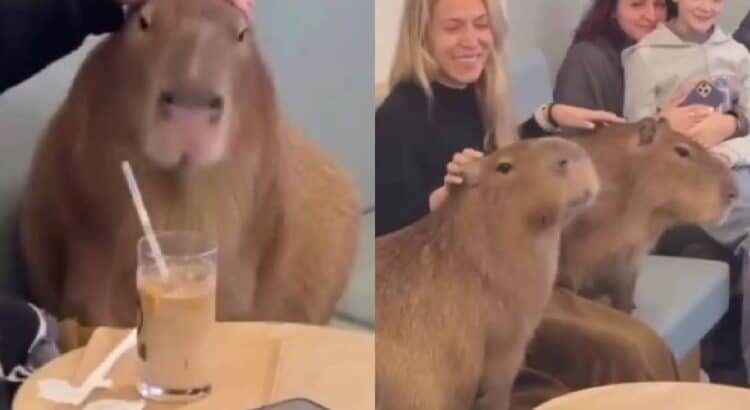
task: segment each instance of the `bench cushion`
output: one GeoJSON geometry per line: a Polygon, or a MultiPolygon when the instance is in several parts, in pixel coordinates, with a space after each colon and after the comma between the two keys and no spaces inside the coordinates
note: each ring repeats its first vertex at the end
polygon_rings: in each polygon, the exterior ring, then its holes
{"type": "Polygon", "coordinates": [[[687,353],[694,348],[707,333],[720,319],[728,309],[729,301],[729,266],[722,262],[674,257],[650,255],[646,260],[641,272],[636,288],[635,301],[637,307],[633,314],[652,327],[667,341],[678,360],[684,358],[687,353]]]}
{"type": "Polygon", "coordinates": [[[375,322],[375,251],[374,238],[375,212],[371,211],[363,215],[358,255],[349,285],[339,304],[338,316],[348,322],[367,327],[373,327],[375,322]]]}

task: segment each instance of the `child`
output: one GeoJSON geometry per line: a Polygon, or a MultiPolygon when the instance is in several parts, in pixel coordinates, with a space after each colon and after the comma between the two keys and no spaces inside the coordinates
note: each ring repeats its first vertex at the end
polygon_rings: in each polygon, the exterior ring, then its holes
{"type": "MultiPolygon", "coordinates": [[[[750,226],[750,138],[747,138],[750,113],[750,51],[728,35],[717,25],[725,6],[725,0],[672,0],[678,7],[677,17],[661,25],[635,45],[622,52],[625,80],[624,117],[631,122],[645,117],[659,115],[668,119],[674,128],[705,146],[731,166],[740,186],[740,199],[727,220],[720,226],[704,226],[704,230],[725,247],[741,253],[746,267],[750,226]],[[677,117],[671,107],[697,103],[711,106],[715,111],[704,119],[683,130],[679,125],[691,122],[677,117]]],[[[750,275],[743,273],[746,284],[744,288],[743,349],[746,366],[750,368],[750,275]]]]}

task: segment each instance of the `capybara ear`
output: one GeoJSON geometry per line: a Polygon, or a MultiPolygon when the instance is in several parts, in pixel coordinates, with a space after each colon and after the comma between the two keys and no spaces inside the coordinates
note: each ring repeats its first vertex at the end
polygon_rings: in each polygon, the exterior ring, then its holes
{"type": "Polygon", "coordinates": [[[140,28],[143,30],[146,30],[150,28],[152,22],[154,5],[152,3],[154,2],[143,1],[145,2],[135,2],[127,6],[126,15],[127,19],[134,18],[133,15],[137,15],[136,17],[139,21],[140,28]]]}
{"type": "Polygon", "coordinates": [[[658,119],[651,117],[649,117],[642,120],[638,123],[638,130],[639,134],[638,139],[638,145],[641,146],[649,145],[655,142],[659,132],[661,126],[666,124],[666,120],[662,119],[658,119]]]}

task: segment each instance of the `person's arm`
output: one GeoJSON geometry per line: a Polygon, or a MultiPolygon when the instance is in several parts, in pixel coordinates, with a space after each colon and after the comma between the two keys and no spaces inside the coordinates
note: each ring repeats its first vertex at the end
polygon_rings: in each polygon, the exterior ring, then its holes
{"type": "Polygon", "coordinates": [[[0,93],[34,75],[56,60],[63,57],[78,48],[88,34],[99,34],[117,29],[123,22],[124,12],[120,3],[115,0],[0,0],[0,93]]]}
{"type": "Polygon", "coordinates": [[[744,45],[750,50],[750,10],[747,14],[735,32],[733,36],[734,36],[735,40],[744,45]]]}
{"type": "Polygon", "coordinates": [[[381,108],[376,112],[375,129],[376,231],[376,237],[402,228],[414,222],[429,213],[429,193],[424,190],[419,169],[413,154],[414,140],[422,137],[425,131],[418,128],[406,113],[402,115],[391,110],[381,108]]]}
{"type": "Polygon", "coordinates": [[[620,123],[625,121],[616,115],[607,111],[595,110],[556,103],[543,105],[537,109],[534,115],[520,126],[519,133],[522,139],[531,138],[535,138],[550,135],[559,134],[563,129],[586,130],[594,130],[597,125],[603,124],[620,123]]]}
{"type": "Polygon", "coordinates": [[[657,115],[659,109],[656,98],[655,89],[653,85],[654,79],[652,72],[652,68],[643,56],[639,49],[626,51],[623,55],[623,61],[625,88],[623,115],[628,121],[638,121],[646,117],[657,115]]]}
{"type": "Polygon", "coordinates": [[[735,111],[737,114],[737,130],[733,136],[710,149],[717,153],[724,155],[728,161],[730,166],[750,166],[750,137],[747,136],[747,122],[746,118],[750,118],[750,52],[746,52],[743,60],[739,67],[739,72],[743,73],[741,79],[740,96],[735,111]]]}

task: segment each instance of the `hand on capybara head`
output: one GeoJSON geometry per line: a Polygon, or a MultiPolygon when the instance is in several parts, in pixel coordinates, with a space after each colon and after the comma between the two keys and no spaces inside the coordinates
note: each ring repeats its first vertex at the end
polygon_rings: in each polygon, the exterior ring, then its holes
{"type": "Polygon", "coordinates": [[[591,204],[599,193],[599,179],[592,162],[587,153],[578,144],[556,137],[540,139],[520,141],[499,150],[483,158],[477,159],[465,166],[463,170],[464,188],[458,188],[457,192],[464,190],[467,197],[474,197],[483,203],[496,204],[503,217],[520,217],[544,227],[577,214],[591,204]],[[521,211],[526,215],[518,215],[521,211]]]}
{"type": "Polygon", "coordinates": [[[239,156],[263,143],[263,139],[276,133],[265,128],[276,124],[273,86],[268,71],[258,51],[252,25],[240,9],[225,1],[187,0],[150,0],[129,14],[126,24],[101,50],[111,62],[104,70],[95,70],[108,90],[101,104],[113,107],[114,128],[127,128],[126,139],[150,162],[159,168],[170,169],[180,166],[205,167],[214,165],[233,155],[239,156]]]}
{"type": "MultiPolygon", "coordinates": [[[[627,157],[627,163],[622,165],[629,168],[627,173],[629,181],[616,181],[621,184],[635,183],[633,197],[644,198],[655,212],[670,219],[676,224],[716,224],[724,220],[734,204],[738,195],[738,188],[729,168],[721,161],[698,143],[673,130],[666,121],[648,118],[636,123],[608,127],[587,138],[594,138],[619,135],[612,140],[621,145],[620,149],[608,150],[609,154],[627,157]]],[[[607,167],[608,163],[615,164],[616,160],[610,161],[606,158],[599,158],[602,167],[607,167]]]]}

